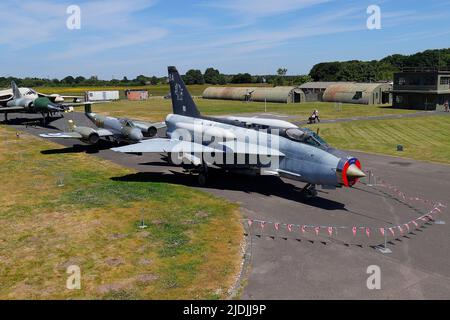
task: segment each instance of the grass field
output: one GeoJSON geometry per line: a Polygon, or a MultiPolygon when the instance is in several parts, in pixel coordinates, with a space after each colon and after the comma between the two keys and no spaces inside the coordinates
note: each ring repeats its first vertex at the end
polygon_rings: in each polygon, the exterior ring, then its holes
{"type": "MultiPolygon", "coordinates": [[[[36,91],[47,94],[51,94],[56,93],[64,95],[82,95],[83,97],[85,91],[100,91],[119,90],[122,98],[124,97],[124,91],[128,89],[131,90],[131,89],[148,90],[152,96],[164,96],[168,94],[170,90],[168,84],[157,84],[159,85],[136,86],[106,86],[102,87],[98,86],[88,87],[38,87],[34,88],[36,91]]],[[[187,86],[191,94],[195,96],[201,96],[204,90],[213,85],[207,84],[202,85],[189,85],[187,86]]],[[[227,84],[226,87],[241,86],[249,86],[253,87],[258,86],[265,86],[261,84],[227,84]]]]}
{"type": "Polygon", "coordinates": [[[43,155],[41,151],[61,147],[55,144],[24,134],[18,139],[13,131],[0,125],[0,203],[0,299],[177,299],[226,298],[228,290],[235,280],[241,260],[240,244],[243,232],[239,219],[238,208],[234,205],[201,192],[185,187],[162,183],[121,181],[111,178],[134,174],[134,172],[93,156],[82,153],[43,155]],[[78,265],[81,269],[81,290],[66,290],[67,275],[66,270],[69,265],[78,265]],[[148,229],[138,229],[142,214],[148,229]],[[58,186],[62,180],[65,186],[58,186]]]}
{"type": "Polygon", "coordinates": [[[315,130],[320,127],[320,135],[324,137],[330,144],[341,149],[352,150],[357,150],[365,152],[379,153],[428,161],[450,164],[450,116],[444,115],[439,116],[428,116],[412,118],[365,121],[359,121],[344,123],[324,124],[309,126],[315,130]],[[404,151],[400,152],[396,151],[396,146],[400,144],[404,146],[404,151]]]}
{"type": "MultiPolygon", "coordinates": [[[[413,110],[405,110],[389,108],[385,106],[372,106],[348,104],[343,104],[341,109],[337,109],[334,103],[316,102],[314,103],[291,104],[267,103],[267,112],[285,114],[291,116],[288,121],[304,120],[308,118],[314,109],[318,109],[322,119],[327,119],[346,118],[356,116],[372,116],[392,114],[403,114],[417,112],[413,110]]],[[[171,100],[156,98],[145,101],[132,101],[122,100],[105,104],[98,104],[93,107],[95,111],[112,116],[153,121],[160,121],[164,120],[168,113],[172,113],[172,105],[171,100]]],[[[265,104],[257,102],[246,103],[239,101],[209,100],[203,99],[194,99],[203,115],[211,115],[241,114],[250,113],[261,113],[265,112],[265,104]]]]}

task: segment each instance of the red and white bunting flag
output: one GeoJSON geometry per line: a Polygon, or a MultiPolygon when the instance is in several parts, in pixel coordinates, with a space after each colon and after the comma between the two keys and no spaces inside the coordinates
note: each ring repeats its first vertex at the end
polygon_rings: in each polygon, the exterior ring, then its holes
{"type": "Polygon", "coordinates": [[[397,227],[401,234],[403,235],[403,230],[401,226],[399,226],[397,227]]]}
{"type": "Polygon", "coordinates": [[[262,221],[261,223],[260,221],[260,226],[262,230],[264,229],[266,222],[262,221]]]}
{"type": "Polygon", "coordinates": [[[329,236],[332,236],[333,232],[333,227],[328,227],[328,232],[329,236]]]}
{"type": "Polygon", "coordinates": [[[303,235],[306,231],[306,226],[302,225],[304,226],[301,226],[301,231],[303,235]]]}
{"type": "Polygon", "coordinates": [[[287,227],[289,232],[292,232],[292,227],[293,225],[292,224],[288,224],[288,226],[287,227]]]}
{"type": "Polygon", "coordinates": [[[251,227],[253,223],[253,220],[249,219],[248,222],[248,226],[251,227]]]}
{"type": "Polygon", "coordinates": [[[280,224],[279,223],[275,223],[274,225],[276,230],[278,231],[279,229],[280,224]]]}
{"type": "Polygon", "coordinates": [[[425,216],[421,217],[419,219],[425,222],[427,222],[427,218],[426,220],[425,216]]]}
{"type": "Polygon", "coordinates": [[[409,232],[410,230],[410,228],[409,223],[408,223],[404,224],[404,225],[409,232]]]}
{"type": "Polygon", "coordinates": [[[365,232],[366,231],[367,238],[368,237],[370,237],[370,228],[366,228],[365,232]]]}
{"type": "Polygon", "coordinates": [[[352,228],[353,236],[355,237],[357,232],[357,228],[355,227],[352,228]]]}
{"type": "Polygon", "coordinates": [[[395,233],[394,228],[390,227],[392,228],[389,228],[389,230],[394,237],[395,235],[395,233]]]}
{"type": "Polygon", "coordinates": [[[419,226],[416,221],[413,220],[412,222],[416,228],[419,226]]]}
{"type": "Polygon", "coordinates": [[[318,236],[320,231],[320,227],[315,227],[315,232],[317,237],[318,236]]]}
{"type": "Polygon", "coordinates": [[[434,210],[439,212],[440,214],[442,212],[440,208],[439,207],[435,207],[434,210]]]}
{"type": "Polygon", "coordinates": [[[383,228],[381,228],[379,229],[382,236],[386,235],[385,234],[385,229],[383,228]]]}

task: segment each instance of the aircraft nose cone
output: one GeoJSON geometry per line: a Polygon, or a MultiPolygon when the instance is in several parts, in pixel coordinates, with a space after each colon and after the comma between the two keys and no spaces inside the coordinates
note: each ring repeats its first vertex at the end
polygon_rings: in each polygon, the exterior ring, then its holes
{"type": "Polygon", "coordinates": [[[349,166],[347,170],[347,178],[350,179],[355,179],[362,178],[366,176],[355,164],[353,164],[349,166]]]}

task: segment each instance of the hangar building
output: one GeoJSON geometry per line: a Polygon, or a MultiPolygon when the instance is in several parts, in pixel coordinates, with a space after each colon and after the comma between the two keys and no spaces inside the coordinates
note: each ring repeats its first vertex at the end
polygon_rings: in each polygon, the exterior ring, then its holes
{"type": "Polygon", "coordinates": [[[335,84],[344,83],[346,82],[308,82],[299,86],[300,89],[304,92],[305,96],[307,102],[322,101],[323,94],[325,91],[329,86],[335,84]]]}
{"type": "Polygon", "coordinates": [[[232,100],[247,101],[285,103],[298,103],[305,102],[305,95],[301,89],[291,86],[280,86],[276,87],[209,87],[204,90],[202,97],[205,99],[215,99],[232,100]]]}
{"type": "Polygon", "coordinates": [[[387,104],[391,102],[391,97],[392,85],[389,83],[354,83],[349,82],[345,83],[340,83],[329,85],[323,93],[322,101],[329,102],[351,103],[356,104],[376,105],[377,104],[387,104]]]}
{"type": "Polygon", "coordinates": [[[445,102],[450,100],[450,68],[443,69],[431,68],[406,68],[399,72],[394,74],[393,101],[393,106],[397,108],[405,108],[427,110],[442,110],[445,102]]]}

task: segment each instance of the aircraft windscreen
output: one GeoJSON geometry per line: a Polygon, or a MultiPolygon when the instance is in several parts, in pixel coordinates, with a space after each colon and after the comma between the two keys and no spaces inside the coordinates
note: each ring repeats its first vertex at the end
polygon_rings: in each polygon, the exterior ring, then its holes
{"type": "Polygon", "coordinates": [[[293,129],[287,129],[286,132],[287,137],[295,141],[318,147],[326,147],[328,146],[326,142],[318,135],[314,132],[308,129],[304,128],[300,129],[296,128],[291,128],[293,129]]]}

